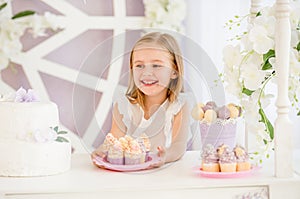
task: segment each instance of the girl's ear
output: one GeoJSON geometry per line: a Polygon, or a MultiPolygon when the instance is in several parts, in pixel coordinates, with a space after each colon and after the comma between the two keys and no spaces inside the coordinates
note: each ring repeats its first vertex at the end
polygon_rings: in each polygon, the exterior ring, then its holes
{"type": "Polygon", "coordinates": [[[176,79],[178,76],[177,71],[173,70],[172,74],[171,75],[171,79],[176,79]]]}

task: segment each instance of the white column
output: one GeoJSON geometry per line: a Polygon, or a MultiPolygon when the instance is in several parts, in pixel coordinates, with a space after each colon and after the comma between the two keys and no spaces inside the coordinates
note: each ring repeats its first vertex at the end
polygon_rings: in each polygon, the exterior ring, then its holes
{"type": "Polygon", "coordinates": [[[278,78],[278,94],[276,103],[277,109],[277,118],[275,122],[275,164],[275,177],[290,177],[293,175],[292,156],[293,149],[292,144],[292,133],[293,127],[288,115],[290,106],[290,102],[288,96],[288,87],[289,65],[289,55],[291,34],[291,30],[289,18],[289,0],[276,0],[276,20],[277,18],[276,27],[275,49],[276,57],[276,71],[278,78]]]}
{"type": "Polygon", "coordinates": [[[262,0],[251,0],[251,6],[250,11],[251,15],[251,19],[255,18],[257,13],[260,11],[261,7],[262,0]]]}

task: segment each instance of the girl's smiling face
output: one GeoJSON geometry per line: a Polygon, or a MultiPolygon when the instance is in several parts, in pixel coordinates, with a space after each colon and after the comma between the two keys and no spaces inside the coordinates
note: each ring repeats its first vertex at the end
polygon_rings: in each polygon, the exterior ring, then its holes
{"type": "Polygon", "coordinates": [[[171,80],[177,78],[177,73],[173,67],[172,57],[169,52],[165,49],[154,47],[141,47],[133,50],[132,63],[133,77],[135,85],[147,96],[151,96],[164,95],[166,98],[167,92],[167,88],[171,80]]]}

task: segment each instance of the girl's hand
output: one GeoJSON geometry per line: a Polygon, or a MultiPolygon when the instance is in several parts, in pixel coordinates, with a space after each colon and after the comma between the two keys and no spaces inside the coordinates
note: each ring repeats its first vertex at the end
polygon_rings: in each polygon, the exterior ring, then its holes
{"type": "Polygon", "coordinates": [[[96,158],[97,157],[105,158],[104,157],[106,156],[104,152],[102,150],[98,149],[96,149],[96,150],[92,152],[91,156],[92,160],[96,158]]]}
{"type": "Polygon", "coordinates": [[[105,167],[100,166],[95,163],[95,159],[96,157],[100,157],[104,158],[105,157],[105,153],[103,153],[100,149],[96,149],[96,150],[92,152],[91,157],[93,164],[98,167],[103,168],[105,167]]]}
{"type": "Polygon", "coordinates": [[[166,158],[166,149],[164,147],[160,146],[157,147],[158,152],[157,154],[160,159],[160,161],[154,164],[152,164],[148,167],[151,168],[155,168],[160,167],[165,164],[166,158]]]}

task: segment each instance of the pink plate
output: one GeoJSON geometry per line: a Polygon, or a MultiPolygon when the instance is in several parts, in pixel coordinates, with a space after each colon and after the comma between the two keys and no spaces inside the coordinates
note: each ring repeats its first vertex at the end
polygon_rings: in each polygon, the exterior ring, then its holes
{"type": "Polygon", "coordinates": [[[117,171],[136,171],[143,170],[147,169],[150,165],[157,163],[161,160],[160,159],[157,155],[158,154],[149,154],[148,160],[145,163],[133,165],[118,165],[107,162],[106,158],[96,157],[98,158],[93,159],[94,163],[98,166],[103,167],[106,169],[117,171]]]}
{"type": "Polygon", "coordinates": [[[232,172],[211,172],[203,171],[201,167],[200,170],[198,167],[197,172],[199,172],[201,176],[211,178],[239,178],[249,176],[256,170],[257,170],[257,167],[252,167],[251,169],[246,171],[232,172]]]}

